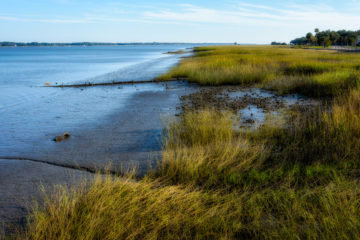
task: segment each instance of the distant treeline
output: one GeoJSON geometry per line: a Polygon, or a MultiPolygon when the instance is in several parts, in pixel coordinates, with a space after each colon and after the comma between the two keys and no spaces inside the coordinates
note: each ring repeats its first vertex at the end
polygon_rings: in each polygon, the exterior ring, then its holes
{"type": "Polygon", "coordinates": [[[315,36],[312,32],[307,33],[304,37],[297,38],[291,41],[290,44],[297,45],[325,46],[337,45],[344,46],[352,46],[359,45],[359,42],[360,30],[356,31],[341,30],[337,31],[325,30],[327,31],[320,31],[320,30],[316,28],[315,31],[315,36]]]}
{"type": "Polygon", "coordinates": [[[275,42],[271,42],[271,45],[287,45],[287,43],[283,42],[277,42],[273,41],[275,42]]]}
{"type": "MultiPolygon", "coordinates": [[[[86,42],[65,43],[56,43],[36,42],[25,43],[23,42],[0,42],[0,47],[24,47],[45,46],[104,46],[125,45],[164,45],[175,44],[173,43],[161,43],[157,42],[145,43],[106,43],[86,42]]],[[[180,43],[175,43],[178,44],[182,44],[180,43]]]]}

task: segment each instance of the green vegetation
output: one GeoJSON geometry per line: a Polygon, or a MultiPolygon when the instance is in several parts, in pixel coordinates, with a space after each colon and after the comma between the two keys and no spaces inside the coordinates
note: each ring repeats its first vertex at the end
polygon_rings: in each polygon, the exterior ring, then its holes
{"type": "Polygon", "coordinates": [[[354,46],[358,44],[360,44],[359,40],[360,34],[360,30],[356,31],[349,31],[345,30],[335,31],[328,30],[324,31],[319,31],[319,29],[315,29],[315,34],[314,36],[312,32],[307,33],[305,37],[303,37],[297,38],[291,41],[291,44],[298,45],[304,45],[319,46],[328,47],[332,45],[345,46],[354,46]]]}
{"type": "Polygon", "coordinates": [[[162,80],[179,77],[183,77],[187,78],[192,82],[196,82],[203,85],[244,84],[257,84],[261,87],[276,90],[282,93],[299,93],[310,96],[317,96],[319,97],[341,95],[343,92],[355,87],[359,79],[360,59],[358,54],[354,53],[340,53],[336,51],[321,51],[306,49],[295,49],[287,47],[277,47],[257,46],[253,47],[245,46],[230,46],[226,47],[200,47],[195,49],[196,53],[194,57],[185,59],[176,67],[164,75],[158,78],[162,80]]]}
{"type": "Polygon", "coordinates": [[[328,105],[305,112],[292,111],[280,116],[270,116],[263,126],[254,130],[238,129],[236,117],[232,113],[207,110],[199,112],[189,112],[171,121],[165,131],[163,155],[156,168],[137,181],[130,177],[122,178],[107,176],[98,176],[94,183],[75,190],[61,189],[46,201],[44,208],[36,209],[30,220],[25,236],[18,237],[32,240],[45,239],[356,239],[360,234],[360,183],[358,177],[360,169],[360,89],[358,85],[359,77],[360,55],[327,51],[306,50],[281,47],[250,47],[233,46],[225,47],[197,48],[196,57],[186,59],[162,78],[182,76],[203,84],[254,84],[284,92],[300,92],[312,96],[330,96],[328,105]]]}
{"type": "Polygon", "coordinates": [[[344,116],[352,113],[341,111],[360,107],[360,94],[357,92],[342,105],[336,105],[334,113],[329,115],[321,115],[320,121],[312,125],[299,119],[294,130],[290,131],[280,125],[270,124],[254,132],[245,132],[237,131],[232,128],[233,119],[229,113],[215,113],[207,111],[200,113],[190,113],[169,125],[169,136],[165,145],[163,161],[153,173],[138,182],[110,177],[99,177],[90,188],[74,191],[61,190],[48,201],[44,210],[36,211],[28,230],[28,239],[237,239],[241,238],[280,239],[316,238],[329,239],[354,239],[360,234],[359,196],[360,187],[357,177],[359,167],[360,143],[359,118],[344,116]]]}
{"type": "Polygon", "coordinates": [[[272,44],[270,45],[287,45],[287,43],[283,42],[278,42],[274,41],[270,43],[272,44]]]}

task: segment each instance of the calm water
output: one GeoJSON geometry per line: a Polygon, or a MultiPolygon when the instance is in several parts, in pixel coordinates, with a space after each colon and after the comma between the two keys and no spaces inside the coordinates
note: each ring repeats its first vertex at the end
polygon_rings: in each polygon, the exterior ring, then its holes
{"type": "Polygon", "coordinates": [[[188,45],[168,45],[150,46],[114,46],[74,47],[42,47],[20,48],[0,48],[0,87],[1,91],[0,100],[0,111],[10,106],[16,105],[23,101],[27,101],[31,98],[35,97],[40,93],[46,94],[40,89],[28,89],[36,87],[43,86],[46,82],[62,84],[90,82],[102,82],[140,80],[148,80],[155,77],[178,62],[178,56],[163,54],[164,52],[192,47],[188,45]]]}
{"type": "MultiPolygon", "coordinates": [[[[90,82],[100,82],[149,80],[166,71],[177,63],[180,59],[179,55],[162,54],[166,52],[193,47],[192,45],[150,45],[148,46],[105,46],[83,47],[42,47],[20,48],[0,48],[0,156],[12,156],[25,154],[32,149],[39,139],[51,139],[53,134],[89,125],[100,124],[103,118],[124,106],[125,102],[140,89],[135,86],[124,87],[120,89],[116,87],[100,87],[89,89],[73,89],[47,88],[43,87],[46,82],[62,84],[90,82]]],[[[139,90],[163,90],[161,85],[144,86],[139,90]]]]}

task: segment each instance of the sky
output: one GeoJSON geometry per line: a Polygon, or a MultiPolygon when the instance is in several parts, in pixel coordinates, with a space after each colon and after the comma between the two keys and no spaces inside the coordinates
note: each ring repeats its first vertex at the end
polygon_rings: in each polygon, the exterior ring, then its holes
{"type": "Polygon", "coordinates": [[[302,1],[292,0],[288,1],[278,0],[265,1],[249,0],[203,0],[191,1],[169,0],[60,0],[1,0],[0,15],[0,41],[33,42],[79,42],[83,41],[100,42],[174,42],[229,43],[235,42],[242,43],[267,44],[273,41],[288,42],[309,32],[313,32],[316,27],[322,30],[330,29],[335,30],[345,29],[350,30],[360,30],[360,0],[332,0],[302,1]]]}

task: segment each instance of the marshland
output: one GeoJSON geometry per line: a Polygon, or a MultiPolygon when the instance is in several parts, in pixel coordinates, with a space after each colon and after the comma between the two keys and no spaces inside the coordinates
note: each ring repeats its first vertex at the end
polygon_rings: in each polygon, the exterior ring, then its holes
{"type": "Polygon", "coordinates": [[[177,117],[170,117],[163,123],[161,152],[156,161],[141,177],[132,169],[115,174],[101,174],[75,187],[57,186],[41,205],[34,205],[28,218],[26,227],[10,237],[16,239],[220,239],[356,239],[360,234],[360,184],[359,180],[360,162],[360,53],[331,50],[303,49],[286,46],[211,46],[206,47],[195,47],[193,55],[184,58],[166,73],[157,77],[157,81],[184,79],[202,89],[209,89],[212,93],[201,98],[204,104],[182,108],[177,117]],[[301,95],[307,101],[317,101],[314,105],[296,104],[273,113],[268,111],[265,118],[255,127],[242,127],[238,109],[212,102],[206,105],[206,100],[224,91],[228,92],[251,88],[267,91],[280,97],[296,94],[301,95]]]}

